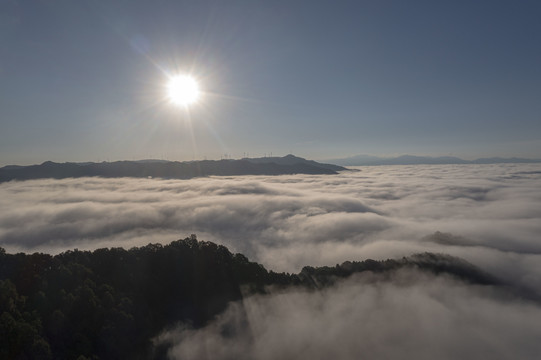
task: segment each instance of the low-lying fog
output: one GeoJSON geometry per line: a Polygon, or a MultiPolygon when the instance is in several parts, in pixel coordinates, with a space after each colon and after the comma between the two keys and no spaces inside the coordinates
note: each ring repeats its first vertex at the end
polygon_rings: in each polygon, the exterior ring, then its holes
{"type": "MultiPolygon", "coordinates": [[[[275,271],[299,272],[304,265],[332,265],[348,260],[394,258],[426,251],[450,254],[463,258],[509,283],[541,295],[541,164],[500,164],[496,165],[449,165],[360,167],[358,172],[343,172],[338,175],[256,176],[205,178],[182,180],[93,178],[12,182],[0,184],[0,245],[8,251],[42,251],[56,253],[72,248],[125,247],[139,246],[154,242],[168,243],[196,232],[199,239],[225,244],[232,252],[239,252],[275,271]]],[[[501,297],[496,289],[492,292],[444,278],[399,274],[410,280],[381,282],[359,278],[350,279],[319,293],[305,293],[294,290],[249,299],[233,305],[206,329],[191,330],[181,323],[178,329],[165,332],[158,340],[172,342],[171,356],[239,358],[327,358],[334,354],[340,358],[358,358],[364,354],[372,354],[371,358],[415,357],[420,358],[534,358],[541,350],[541,308],[538,303],[501,297]],[[223,326],[236,330],[224,337],[223,326]]]]}

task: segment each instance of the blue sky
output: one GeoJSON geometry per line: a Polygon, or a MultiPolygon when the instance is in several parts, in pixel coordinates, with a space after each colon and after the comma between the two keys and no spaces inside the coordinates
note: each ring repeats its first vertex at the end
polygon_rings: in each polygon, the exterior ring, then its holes
{"type": "Polygon", "coordinates": [[[39,163],[45,161],[87,161],[152,158],[179,160],[244,156],[284,155],[290,152],[306,157],[320,159],[360,154],[394,155],[407,153],[422,155],[453,155],[469,158],[484,156],[541,157],[541,4],[537,1],[168,1],[3,0],[0,5],[0,165],[39,163]],[[204,93],[200,103],[185,110],[166,102],[167,76],[188,72],[198,79],[204,93]]]}

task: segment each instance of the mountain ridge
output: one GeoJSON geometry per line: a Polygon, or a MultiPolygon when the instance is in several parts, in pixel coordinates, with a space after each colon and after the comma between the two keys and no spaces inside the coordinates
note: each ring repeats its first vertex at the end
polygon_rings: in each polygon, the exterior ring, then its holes
{"type": "Polygon", "coordinates": [[[110,178],[123,177],[146,178],[150,177],[180,179],[188,179],[196,177],[215,176],[260,175],[322,174],[335,174],[339,171],[349,170],[343,167],[331,164],[321,163],[295,156],[291,154],[283,157],[265,158],[247,158],[236,160],[231,159],[213,160],[200,160],[183,162],[159,160],[122,161],[93,163],[74,163],[70,162],[60,163],[46,161],[41,164],[25,166],[10,165],[0,168],[0,182],[15,180],[23,180],[49,178],[61,179],[66,178],[91,177],[103,177],[110,178]]]}

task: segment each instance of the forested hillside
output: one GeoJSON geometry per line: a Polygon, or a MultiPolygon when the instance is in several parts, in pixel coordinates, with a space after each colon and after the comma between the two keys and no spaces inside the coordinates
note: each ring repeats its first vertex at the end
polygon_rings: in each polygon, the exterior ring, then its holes
{"type": "Polygon", "coordinates": [[[465,261],[444,255],[422,254],[398,260],[348,262],[332,267],[306,267],[298,274],[275,273],[239,254],[233,254],[225,247],[209,242],[200,242],[194,236],[165,245],[153,244],[128,250],[120,248],[99,249],[92,252],[73,250],[54,256],[40,253],[28,254],[8,254],[0,247],[0,359],[133,359],[164,358],[166,349],[154,348],[151,339],[164,329],[179,322],[184,322],[195,328],[203,326],[224,310],[228,303],[256,293],[264,293],[268,286],[290,287],[299,286],[315,291],[351,274],[365,272],[391,273],[399,268],[410,267],[434,273],[445,273],[468,282],[480,284],[497,284],[496,280],[465,261]]]}

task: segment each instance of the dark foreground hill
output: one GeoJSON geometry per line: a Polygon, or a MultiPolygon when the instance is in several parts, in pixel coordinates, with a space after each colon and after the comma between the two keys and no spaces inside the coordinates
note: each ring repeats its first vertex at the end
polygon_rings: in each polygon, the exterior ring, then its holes
{"type": "Polygon", "coordinates": [[[332,267],[306,267],[298,274],[275,273],[239,254],[232,254],[226,247],[207,242],[199,242],[194,236],[165,245],[153,244],[128,250],[120,248],[100,249],[93,251],[70,251],[54,256],[40,253],[28,254],[8,254],[0,247],[0,359],[163,359],[166,349],[154,347],[151,340],[164,329],[180,321],[196,328],[203,326],[225,309],[228,303],[256,293],[264,293],[268,287],[302,287],[313,291],[330,285],[339,279],[363,272],[390,274],[398,269],[411,268],[437,274],[443,273],[466,282],[484,285],[496,285],[498,281],[465,261],[445,255],[423,254],[397,260],[348,262],[332,267]]]}
{"type": "Polygon", "coordinates": [[[11,165],[0,168],[0,182],[15,180],[23,180],[45,178],[53,178],[57,179],[95,176],[111,178],[116,177],[131,177],[144,178],[149,177],[183,179],[206,176],[263,175],[312,174],[335,174],[339,171],[348,169],[339,166],[319,163],[291,155],[279,158],[249,158],[238,160],[207,160],[183,162],[165,161],[126,161],[91,163],[57,163],[48,161],[39,165],[23,166],[17,166],[11,165]]]}

